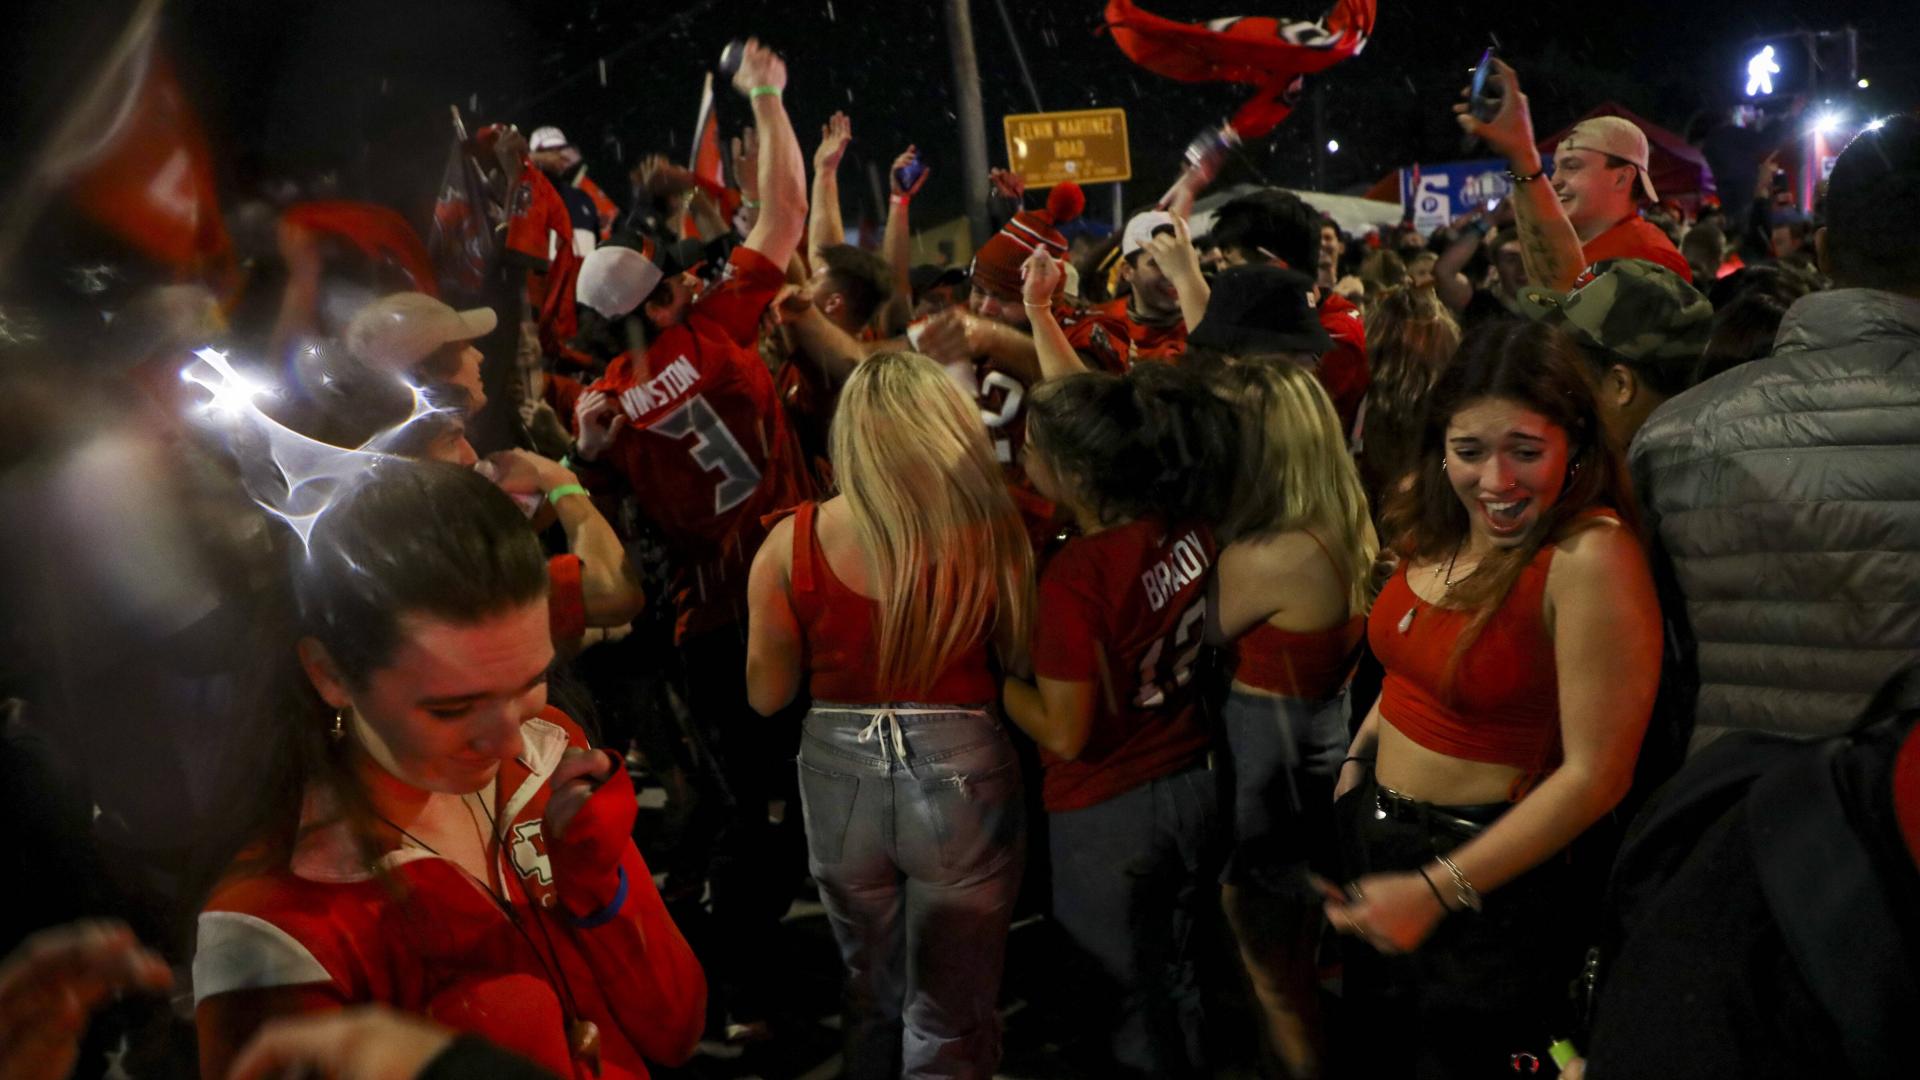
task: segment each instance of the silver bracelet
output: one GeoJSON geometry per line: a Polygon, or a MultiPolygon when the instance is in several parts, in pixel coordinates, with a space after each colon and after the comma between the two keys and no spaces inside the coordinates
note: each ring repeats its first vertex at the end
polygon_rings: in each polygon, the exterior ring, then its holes
{"type": "Polygon", "coordinates": [[[1484,909],[1481,896],[1460,868],[1448,855],[1436,855],[1436,860],[1447,870],[1452,880],[1456,898],[1461,904],[1463,909],[1479,913],[1484,909]]]}

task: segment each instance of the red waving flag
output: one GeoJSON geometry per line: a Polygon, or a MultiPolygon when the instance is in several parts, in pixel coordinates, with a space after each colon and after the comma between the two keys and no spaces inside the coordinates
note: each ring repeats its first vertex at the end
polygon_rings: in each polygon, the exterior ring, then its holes
{"type": "Polygon", "coordinates": [[[1198,24],[1180,22],[1147,13],[1130,0],[1109,0],[1104,18],[1117,46],[1135,63],[1152,72],[1183,82],[1233,82],[1258,86],[1258,92],[1228,121],[1240,138],[1261,138],[1287,117],[1302,76],[1322,71],[1362,51],[1375,22],[1375,0],[1340,0],[1320,21],[1306,21],[1264,17],[1226,17],[1198,24]]]}
{"type": "Polygon", "coordinates": [[[350,242],[372,261],[390,261],[411,279],[414,290],[437,297],[439,289],[427,249],[409,223],[398,213],[386,207],[349,201],[312,201],[293,205],[282,214],[285,220],[313,230],[338,236],[350,242]]]}
{"type": "Polygon", "coordinates": [[[197,117],[157,45],[150,40],[129,61],[125,69],[108,76],[124,78],[127,92],[108,121],[107,132],[72,165],[68,196],[82,213],[147,256],[189,275],[213,274],[231,262],[231,247],[219,207],[207,143],[197,117]]]}

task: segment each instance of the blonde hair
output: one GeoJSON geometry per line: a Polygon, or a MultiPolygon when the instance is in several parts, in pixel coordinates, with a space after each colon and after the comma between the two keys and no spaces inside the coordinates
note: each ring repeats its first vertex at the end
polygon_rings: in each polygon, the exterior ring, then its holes
{"type": "Polygon", "coordinates": [[[860,364],[842,390],[830,431],[830,454],[836,478],[851,511],[859,539],[874,568],[878,611],[876,668],[878,683],[924,694],[950,663],[1004,625],[1012,629],[1016,650],[1025,650],[1033,605],[1033,553],[975,406],[933,361],[914,352],[879,353],[860,364]]]}
{"type": "Polygon", "coordinates": [[[1222,372],[1225,385],[1244,411],[1241,473],[1231,514],[1220,529],[1225,542],[1298,530],[1311,530],[1327,547],[1347,580],[1350,610],[1360,613],[1370,605],[1372,572],[1379,546],[1372,534],[1369,507],[1355,464],[1347,452],[1337,414],[1325,389],[1310,371],[1294,363],[1239,363],[1222,372]]]}

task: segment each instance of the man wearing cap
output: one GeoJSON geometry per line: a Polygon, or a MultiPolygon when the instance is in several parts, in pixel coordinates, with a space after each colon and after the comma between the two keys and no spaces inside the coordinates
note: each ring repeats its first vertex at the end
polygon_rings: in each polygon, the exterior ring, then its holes
{"type": "Polygon", "coordinates": [[[345,335],[348,351],[365,364],[396,373],[418,387],[438,386],[451,388],[463,395],[465,411],[471,416],[485,406],[487,399],[481,376],[482,354],[471,342],[492,332],[498,322],[495,312],[487,307],[458,312],[438,299],[416,291],[388,295],[362,308],[350,322],[345,335]]]}
{"type": "Polygon", "coordinates": [[[1685,681],[1698,690],[1691,712],[1696,746],[1731,728],[1816,736],[1845,730],[1873,692],[1898,666],[1920,653],[1920,335],[1920,116],[1897,116],[1855,138],[1836,160],[1829,183],[1825,227],[1814,234],[1821,267],[1837,286],[1795,300],[1779,327],[1772,355],[1734,367],[1676,397],[1654,412],[1630,447],[1630,465],[1649,530],[1671,570],[1667,613],[1687,623],[1679,648],[1685,681]]]}
{"type": "Polygon", "coordinates": [[[1181,240],[1173,214],[1157,209],[1138,213],[1126,224],[1120,252],[1129,269],[1130,292],[1103,305],[1100,310],[1124,323],[1127,332],[1129,361],[1174,362],[1185,349],[1188,326],[1182,310],[1181,290],[1175,283],[1175,274],[1182,274],[1188,261],[1192,263],[1190,278],[1202,287],[1197,258],[1176,261],[1174,266],[1163,267],[1148,246],[1156,237],[1168,242],[1181,240]]]}
{"type": "Polygon", "coordinates": [[[1641,259],[1600,261],[1589,268],[1586,283],[1566,295],[1535,287],[1520,290],[1520,309],[1531,318],[1559,326],[1574,336],[1587,360],[1596,383],[1599,408],[1610,446],[1622,456],[1654,408],[1689,388],[1712,330],[1713,308],[1708,298],[1667,268],[1641,259]]]}
{"type": "Polygon", "coordinates": [[[1643,131],[1621,117],[1594,117],[1577,124],[1556,147],[1552,181],[1544,180],[1545,167],[1535,142],[1528,104],[1512,68],[1498,59],[1493,61],[1502,90],[1499,109],[1489,122],[1473,117],[1465,104],[1454,106],[1461,128],[1506,158],[1515,190],[1513,201],[1529,278],[1547,289],[1563,292],[1574,288],[1586,267],[1606,259],[1640,259],[1661,264],[1691,283],[1691,269],[1670,238],[1638,215],[1642,198],[1650,204],[1659,200],[1649,174],[1649,146],[1643,131]]]}
{"type": "Polygon", "coordinates": [[[576,229],[584,229],[590,234],[581,256],[598,243],[610,240],[619,214],[618,208],[597,184],[588,177],[586,164],[577,150],[558,127],[546,126],[535,130],[529,139],[529,150],[536,165],[548,176],[567,205],[576,229]]]}
{"type": "Polygon", "coordinates": [[[788,72],[783,59],[750,39],[732,83],[753,111],[761,210],[745,241],[731,251],[719,281],[698,295],[664,249],[608,245],[596,249],[582,264],[576,294],[602,350],[617,350],[604,375],[588,387],[576,406],[576,471],[589,490],[626,494],[660,533],[674,555],[675,640],[692,717],[717,736],[714,747],[731,794],[728,815],[708,868],[716,929],[710,962],[716,993],[739,1031],[762,1031],[780,978],[768,960],[777,924],[793,893],[780,833],[768,822],[784,755],[791,776],[791,748],[781,748],[783,728],[773,730],[747,705],[744,686],[746,590],[753,557],[767,533],[765,517],[813,496],[805,463],[757,345],[763,319],[787,286],[785,268],[803,240],[808,205],[804,160],[782,100],[788,72]]]}

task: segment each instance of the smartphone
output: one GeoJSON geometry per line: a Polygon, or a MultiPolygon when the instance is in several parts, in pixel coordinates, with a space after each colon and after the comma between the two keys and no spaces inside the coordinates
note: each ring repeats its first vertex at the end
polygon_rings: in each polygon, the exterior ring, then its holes
{"type": "Polygon", "coordinates": [[[724,47],[717,64],[719,72],[730,77],[737,72],[743,58],[746,42],[742,39],[733,39],[724,47]]]}
{"type": "Polygon", "coordinates": [[[1489,95],[1487,91],[1494,71],[1492,64],[1497,52],[1496,47],[1489,45],[1484,51],[1472,75],[1469,92],[1469,113],[1483,122],[1491,121],[1501,104],[1499,94],[1489,95]]]}
{"type": "Polygon", "coordinates": [[[896,182],[903,191],[911,191],[927,167],[921,158],[917,154],[913,160],[895,170],[894,175],[896,182]]]}

